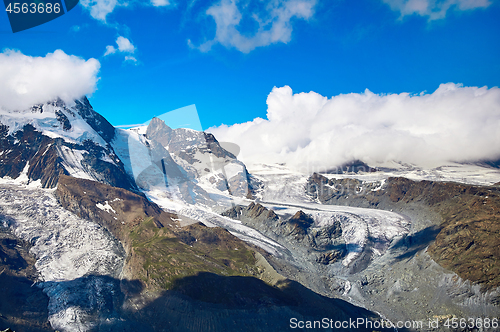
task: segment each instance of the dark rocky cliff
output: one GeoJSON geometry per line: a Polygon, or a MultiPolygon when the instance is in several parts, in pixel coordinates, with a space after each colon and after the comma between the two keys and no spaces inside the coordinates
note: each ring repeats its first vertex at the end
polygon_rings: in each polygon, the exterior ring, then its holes
{"type": "MultiPolygon", "coordinates": [[[[49,300],[46,294],[40,288],[32,286],[38,281],[38,273],[35,267],[35,257],[29,253],[30,244],[19,239],[8,230],[0,227],[0,292],[2,295],[0,301],[0,331],[10,327],[15,331],[36,332],[54,331],[50,326],[48,319],[48,304],[49,300]]],[[[1,214],[0,218],[4,218],[1,214]]]]}

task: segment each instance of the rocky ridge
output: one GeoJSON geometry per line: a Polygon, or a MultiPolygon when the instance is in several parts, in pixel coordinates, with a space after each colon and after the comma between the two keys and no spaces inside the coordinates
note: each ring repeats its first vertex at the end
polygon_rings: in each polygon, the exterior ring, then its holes
{"type": "Polygon", "coordinates": [[[71,175],[91,179],[119,187],[136,190],[135,184],[125,171],[123,165],[109,144],[115,134],[114,127],[91,107],[85,96],[70,107],[59,99],[35,106],[25,112],[0,114],[0,177],[18,178],[22,175],[26,176],[27,182],[40,181],[42,188],[55,188],[60,174],[71,175]]]}

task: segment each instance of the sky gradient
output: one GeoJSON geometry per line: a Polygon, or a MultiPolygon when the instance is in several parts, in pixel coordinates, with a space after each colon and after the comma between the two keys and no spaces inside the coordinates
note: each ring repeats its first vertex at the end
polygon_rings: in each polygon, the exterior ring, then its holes
{"type": "Polygon", "coordinates": [[[326,97],[350,93],[362,93],[367,89],[377,94],[434,92],[442,83],[460,83],[466,86],[489,87],[500,86],[500,6],[498,1],[477,0],[413,1],[379,0],[326,1],[295,0],[257,1],[195,1],[179,2],[160,0],[148,2],[113,0],[82,0],[78,6],[66,15],[38,27],[14,34],[10,29],[5,11],[0,21],[0,35],[3,52],[14,49],[29,57],[43,57],[59,49],[87,61],[92,58],[98,61],[97,82],[89,98],[93,106],[114,125],[143,123],[153,116],[192,104],[196,105],[203,129],[224,124],[229,125],[251,121],[256,117],[266,118],[266,99],[274,87],[290,86],[294,93],[313,91],[326,97]]]}

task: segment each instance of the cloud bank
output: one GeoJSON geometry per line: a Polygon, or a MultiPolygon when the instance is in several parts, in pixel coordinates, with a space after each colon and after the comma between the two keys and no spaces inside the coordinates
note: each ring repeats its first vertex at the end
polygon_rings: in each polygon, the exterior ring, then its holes
{"type": "Polygon", "coordinates": [[[314,13],[315,0],[275,0],[269,1],[263,10],[249,10],[246,7],[244,12],[247,17],[253,21],[257,27],[256,31],[250,34],[242,32],[240,25],[242,22],[243,16],[238,5],[241,1],[233,0],[221,0],[220,2],[210,7],[205,13],[213,18],[216,24],[215,38],[202,44],[198,48],[203,52],[207,52],[216,44],[220,44],[228,48],[233,47],[242,52],[247,53],[259,47],[281,42],[287,44],[291,39],[293,18],[308,20],[314,13]]]}
{"type": "Polygon", "coordinates": [[[209,129],[219,140],[237,143],[241,148],[240,159],[247,163],[285,163],[298,170],[308,172],[333,168],[350,161],[359,159],[373,166],[392,161],[396,161],[430,167],[437,166],[448,161],[473,161],[500,158],[500,88],[464,87],[458,83],[441,84],[437,90],[430,94],[413,95],[408,93],[392,94],[375,94],[367,90],[363,93],[343,94],[328,98],[314,92],[293,94],[291,87],[274,88],[267,98],[267,119],[257,118],[252,121],[230,126],[224,125],[209,129]]]}
{"type": "Polygon", "coordinates": [[[492,4],[490,0],[446,0],[442,1],[434,0],[381,0],[390,6],[392,10],[399,11],[402,17],[415,14],[422,16],[427,16],[429,20],[444,19],[448,10],[453,8],[460,11],[470,10],[480,8],[485,8],[492,4]]]}
{"type": "Polygon", "coordinates": [[[33,57],[25,55],[17,51],[7,50],[0,54],[0,108],[8,110],[24,110],[38,103],[42,103],[59,97],[67,102],[71,102],[75,99],[94,92],[96,88],[100,66],[99,61],[92,58],[87,60],[67,54],[61,50],[57,50],[53,53],[49,53],[44,57],[33,57]]]}

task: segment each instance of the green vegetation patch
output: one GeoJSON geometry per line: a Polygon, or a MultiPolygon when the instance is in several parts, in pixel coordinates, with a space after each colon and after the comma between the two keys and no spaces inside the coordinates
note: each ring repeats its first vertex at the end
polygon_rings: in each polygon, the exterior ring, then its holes
{"type": "Polygon", "coordinates": [[[132,255],[130,264],[135,272],[136,276],[148,284],[152,284],[163,289],[171,289],[174,281],[183,278],[196,275],[201,272],[208,272],[223,276],[253,276],[257,274],[255,264],[256,260],[252,251],[241,241],[222,228],[210,228],[200,224],[196,224],[177,229],[159,228],[155,225],[153,218],[148,218],[129,232],[132,245],[132,255]]]}

